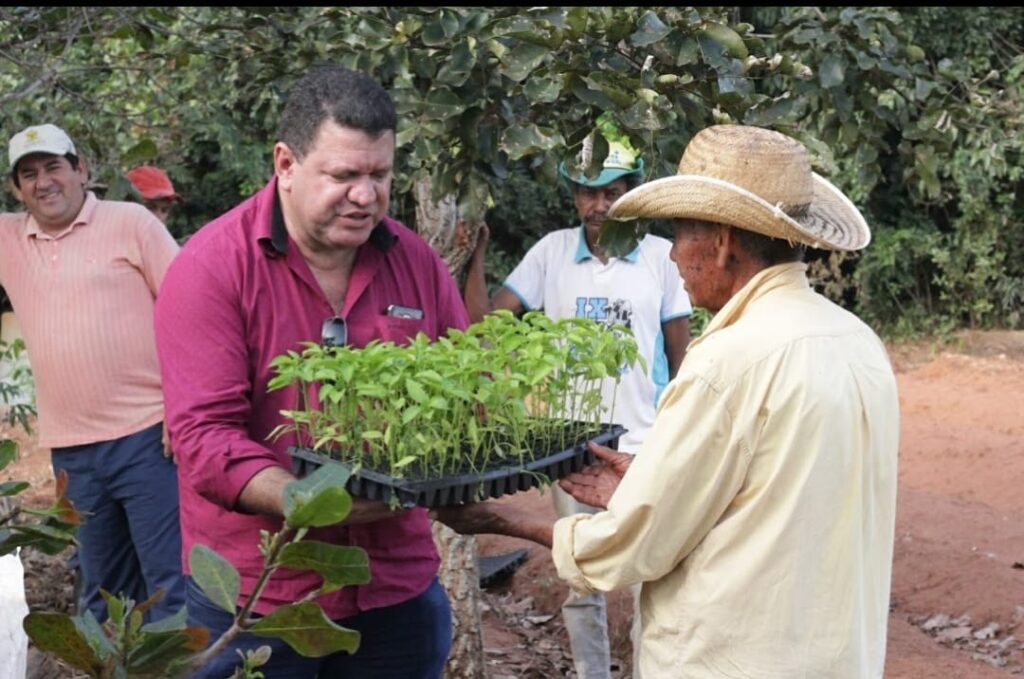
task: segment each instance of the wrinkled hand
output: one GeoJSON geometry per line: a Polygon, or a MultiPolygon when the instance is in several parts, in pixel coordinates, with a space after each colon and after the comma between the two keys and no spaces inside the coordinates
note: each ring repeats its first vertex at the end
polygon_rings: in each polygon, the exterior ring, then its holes
{"type": "Polygon", "coordinates": [[[589,466],[560,480],[558,485],[578,501],[596,507],[605,509],[632,461],[633,456],[589,441],[588,446],[600,462],[589,466]]]}
{"type": "Polygon", "coordinates": [[[530,540],[551,549],[552,543],[552,522],[548,518],[527,512],[508,504],[495,501],[484,501],[461,506],[434,508],[430,513],[431,518],[447,525],[457,532],[466,535],[485,533],[505,535],[530,540]]]}
{"type": "Polygon", "coordinates": [[[165,421],[162,430],[162,441],[163,455],[168,458],[175,464],[177,464],[176,456],[171,448],[168,429],[165,421]]]}

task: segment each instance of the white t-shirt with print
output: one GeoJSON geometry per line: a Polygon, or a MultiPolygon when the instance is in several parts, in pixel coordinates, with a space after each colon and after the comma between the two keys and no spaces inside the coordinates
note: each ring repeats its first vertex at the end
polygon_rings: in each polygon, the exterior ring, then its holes
{"type": "Polygon", "coordinates": [[[632,252],[621,258],[611,257],[605,265],[589,251],[586,241],[584,227],[556,230],[546,235],[528,251],[523,260],[506,279],[503,285],[516,295],[527,310],[543,310],[549,318],[588,317],[600,322],[621,323],[631,329],[647,365],[646,372],[638,364],[622,374],[614,400],[614,413],[609,413],[616,381],[607,377],[602,383],[602,401],[605,408],[604,421],[611,419],[629,429],[619,440],[620,451],[635,453],[654,421],[657,401],[670,378],[661,325],[665,322],[692,314],[692,307],[677,268],[669,257],[671,242],[648,233],[632,252]]]}

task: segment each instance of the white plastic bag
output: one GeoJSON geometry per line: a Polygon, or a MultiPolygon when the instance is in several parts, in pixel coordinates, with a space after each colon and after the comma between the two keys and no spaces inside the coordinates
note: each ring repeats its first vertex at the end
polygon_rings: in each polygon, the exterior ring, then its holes
{"type": "Polygon", "coordinates": [[[23,628],[23,620],[29,611],[26,599],[24,583],[24,569],[17,552],[0,557],[0,660],[0,679],[25,679],[27,666],[28,639],[23,628]]]}

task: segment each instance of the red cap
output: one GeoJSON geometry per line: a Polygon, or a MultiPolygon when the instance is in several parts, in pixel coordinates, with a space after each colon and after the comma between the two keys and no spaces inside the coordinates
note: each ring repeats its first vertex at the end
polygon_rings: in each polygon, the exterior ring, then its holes
{"type": "Polygon", "coordinates": [[[166,198],[181,200],[176,193],[173,185],[166,173],[157,167],[145,165],[137,167],[127,172],[127,176],[144,199],[151,200],[166,198]]]}

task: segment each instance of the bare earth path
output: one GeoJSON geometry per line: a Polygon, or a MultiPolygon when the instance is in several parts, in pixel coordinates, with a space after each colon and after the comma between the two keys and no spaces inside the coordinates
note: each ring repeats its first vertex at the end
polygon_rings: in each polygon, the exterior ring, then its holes
{"type": "MultiPolygon", "coordinates": [[[[899,380],[902,420],[897,526],[886,676],[893,679],[944,678],[996,679],[1024,673],[1024,545],[1024,332],[967,333],[956,346],[937,349],[924,345],[893,347],[890,351],[899,380]]],[[[528,546],[529,558],[509,579],[486,592],[485,643],[491,678],[572,676],[567,639],[557,611],[567,589],[555,576],[547,550],[516,539],[482,536],[481,553],[492,554],[528,546]]],[[[34,608],[63,608],[68,589],[58,562],[34,559],[26,565],[30,604],[34,608]]],[[[19,462],[0,474],[1,479],[18,478],[33,482],[33,501],[41,502],[53,493],[48,453],[28,446],[19,462]]],[[[613,593],[610,598],[611,629],[617,677],[631,677],[628,634],[632,605],[624,593],[613,593]]],[[[553,518],[549,497],[532,491],[501,500],[553,518]]],[[[60,676],[36,658],[37,677],[60,676]]]]}

